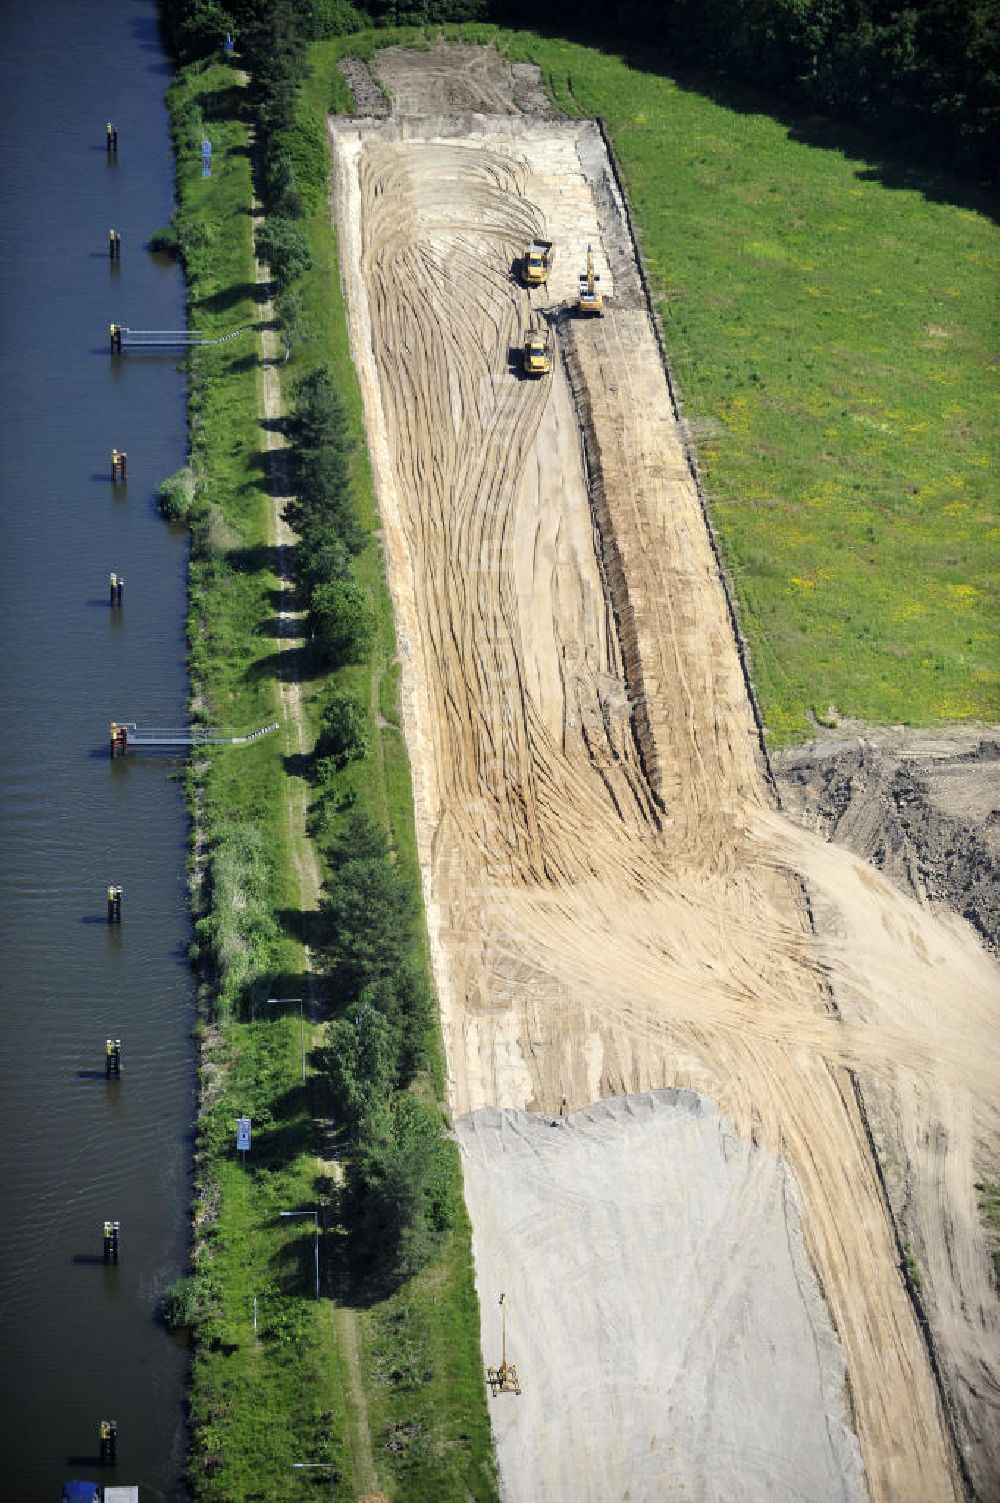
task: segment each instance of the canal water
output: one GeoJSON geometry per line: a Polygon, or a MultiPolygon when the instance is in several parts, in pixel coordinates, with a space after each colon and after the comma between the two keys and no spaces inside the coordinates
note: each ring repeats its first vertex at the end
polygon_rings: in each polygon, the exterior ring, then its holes
{"type": "Polygon", "coordinates": [[[185,1268],[194,1105],[193,994],[186,962],[185,817],[177,760],[107,757],[107,730],[113,718],[164,725],[183,724],[186,540],[155,512],[155,487],[185,461],[185,380],[176,356],[108,356],[108,324],[177,329],[185,323],[181,271],[144,249],[150,234],[171,219],[173,178],[164,93],[170,73],[159,45],[153,0],[34,0],[4,6],[0,78],[0,263],[3,315],[0,342],[0,613],[0,1085],[0,1496],[24,1503],[54,1503],[68,1477],[140,1484],[142,1501],[183,1499],[185,1350],[156,1323],[157,1298],[185,1268]],[[99,1423],[109,1417],[119,1422],[119,1461],[115,1474],[98,1466],[99,1423]],[[102,1225],[109,1218],[122,1222],[121,1266],[102,1265],[102,1225]],[[104,1081],[105,1038],[124,1041],[124,1079],[104,1081]],[[106,886],[114,881],[126,890],[121,930],[106,926],[106,886]],[[128,451],[128,485],[114,490],[108,477],[111,446],[128,451]],[[125,575],[125,607],[119,618],[108,606],[108,572],[125,575]],[[106,247],[111,225],[124,237],[120,271],[111,267],[106,247]],[[105,121],[119,124],[118,159],[105,155],[105,121]]]}

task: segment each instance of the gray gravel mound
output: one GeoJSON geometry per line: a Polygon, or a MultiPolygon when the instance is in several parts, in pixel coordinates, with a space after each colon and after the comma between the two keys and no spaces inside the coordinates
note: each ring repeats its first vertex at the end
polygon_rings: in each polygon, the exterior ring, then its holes
{"type": "Polygon", "coordinates": [[[522,1392],[489,1400],[506,1503],[614,1503],[794,1503],[859,1503],[866,1495],[858,1446],[849,1424],[842,1353],[802,1242],[800,1201],[791,1174],[781,1158],[740,1138],[708,1099],[687,1090],[665,1089],[601,1102],[560,1118],[486,1107],[456,1122],[473,1225],[485,1364],[500,1362],[500,1293],[506,1293],[508,1356],[518,1370],[522,1392]]]}

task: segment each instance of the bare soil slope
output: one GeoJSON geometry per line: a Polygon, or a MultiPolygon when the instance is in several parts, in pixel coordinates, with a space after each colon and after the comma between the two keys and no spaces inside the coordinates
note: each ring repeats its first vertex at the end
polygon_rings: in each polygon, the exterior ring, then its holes
{"type": "Polygon", "coordinates": [[[530,64],[510,63],[496,48],[441,42],[419,53],[399,47],[383,48],[375,55],[374,73],[391,100],[393,114],[457,116],[471,111],[479,113],[524,113],[544,118],[554,113],[542,85],[538,68],[530,64]]]}
{"type": "Polygon", "coordinates": [[[868,860],[899,886],[922,902],[950,907],[968,921],[994,955],[1000,950],[1000,730],[974,727],[933,733],[896,728],[848,725],[819,735],[813,743],[778,753],[773,759],[785,809],[799,821],[868,860]]]}
{"type": "MultiPolygon", "coordinates": [[[[996,1433],[997,1318],[986,1302],[990,1263],[968,1201],[973,1168],[997,1141],[997,972],[979,949],[878,879],[776,814],[722,589],[600,138],[594,126],[485,118],[334,125],[338,230],[394,595],[427,907],[456,1114],[497,1106],[549,1113],[656,1086],[683,1085],[713,1098],[744,1140],[784,1154],[803,1200],[805,1242],[844,1350],[854,1417],[872,1498],[939,1500],[959,1495],[957,1467],[928,1353],[900,1269],[902,1251],[873,1156],[855,1071],[884,1091],[926,1239],[924,1268],[952,1284],[935,1315],[965,1399],[956,1402],[985,1497],[996,1433]],[[521,380],[515,356],[526,326],[548,317],[557,326],[562,363],[547,383],[521,380]],[[593,243],[609,304],[604,320],[585,323],[563,317],[587,242],[593,243]],[[561,252],[547,291],[528,295],[511,274],[527,239],[545,231],[561,252]],[[827,943],[813,936],[801,872],[824,905],[827,943]]],[[[561,1410],[522,1408],[516,1437],[497,1419],[502,1473],[518,1477],[516,1456],[561,1443],[568,1480],[575,1435],[631,1411],[629,1377],[608,1366],[603,1388],[565,1392],[561,1410]]],[[[716,1352],[741,1337],[745,1310],[710,1299],[700,1311],[705,1345],[690,1350],[690,1394],[711,1388],[716,1352]]],[[[568,1362],[583,1361],[590,1337],[579,1296],[563,1289],[563,1258],[541,1256],[531,1275],[536,1300],[565,1310],[568,1362]]],[[[751,1497],[809,1497],[806,1432],[833,1420],[814,1406],[751,1497]]],[[[672,1496],[654,1490],[633,1492],[627,1453],[615,1473],[550,1489],[551,1499],[672,1496]]],[[[470,1190],[484,1305],[504,1286],[504,1239],[478,1235],[486,1211],[470,1190]]],[[[530,1242],[540,1204],[514,1174],[490,1213],[530,1242]]],[[[689,1413],[649,1409],[649,1444],[696,1452],[689,1413]]],[[[619,1211],[598,1168],[579,1182],[580,1216],[605,1219],[612,1240],[619,1211]]],[[[604,1311],[627,1297],[625,1264],[595,1257],[586,1264],[604,1311]]],[[[517,1360],[527,1383],[547,1370],[543,1333],[528,1319],[517,1360]]],[[[653,1361],[667,1315],[652,1294],[640,1349],[653,1361]]],[[[647,1193],[609,1148],[623,1203],[647,1193]]],[[[723,1235],[701,1249],[722,1277],[734,1251],[723,1235]]],[[[742,1394],[750,1414],[769,1400],[760,1388],[742,1394]]],[[[800,1234],[797,1211],[785,1228],[793,1244],[800,1234]]],[[[510,1481],[510,1498],[536,1497],[510,1481]]]]}

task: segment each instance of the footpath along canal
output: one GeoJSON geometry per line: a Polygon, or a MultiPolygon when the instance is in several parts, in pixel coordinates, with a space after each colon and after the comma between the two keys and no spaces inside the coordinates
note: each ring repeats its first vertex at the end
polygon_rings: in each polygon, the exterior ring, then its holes
{"type": "Polygon", "coordinates": [[[109,355],[108,326],[183,328],[184,292],[180,269],[144,248],[172,212],[173,168],[164,95],[170,72],[158,40],[154,0],[49,0],[6,8],[0,68],[0,255],[4,309],[0,383],[0,558],[3,572],[0,745],[0,1155],[0,1307],[2,1311],[0,1493],[21,1503],[53,1503],[70,1476],[139,1484],[144,1501],[183,1499],[185,1350],[156,1321],[157,1298],[185,1268],[194,1106],[193,991],[187,964],[186,827],[178,758],[107,757],[108,723],[115,718],[162,725],[183,723],[186,538],[155,511],[155,488],[185,460],[185,379],[178,355],[109,355]],[[100,1420],[119,1422],[116,1472],[98,1467],[100,1420]],[[102,1226],[109,1217],[121,1222],[121,1264],[102,1263],[102,1226]],[[123,1039],[124,1077],[111,1085],[103,1077],[107,1036],[123,1039]],[[125,888],[121,928],[106,924],[107,884],[125,888]],[[128,452],[127,484],[111,485],[111,447],[128,452]],[[109,608],[110,571],[125,577],[124,610],[109,608]],[[105,120],[119,127],[118,156],[105,152],[105,120]],[[111,227],[123,237],[120,269],[107,254],[111,227]]]}

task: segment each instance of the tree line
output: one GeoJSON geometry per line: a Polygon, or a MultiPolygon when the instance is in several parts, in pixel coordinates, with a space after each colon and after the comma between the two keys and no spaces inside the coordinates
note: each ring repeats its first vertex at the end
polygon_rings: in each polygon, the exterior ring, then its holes
{"type": "MultiPolygon", "coordinates": [[[[552,0],[546,14],[546,27],[572,26],[575,37],[593,27],[609,40],[640,42],[661,50],[667,65],[709,71],[758,88],[800,109],[863,125],[888,143],[925,150],[967,175],[995,182],[1000,105],[1000,0],[663,0],[655,7],[638,0],[604,4],[594,0],[552,0]]],[[[505,13],[530,25],[528,0],[503,0],[505,13]]]]}
{"type": "MultiPolygon", "coordinates": [[[[413,874],[401,874],[383,828],[364,812],[349,813],[354,797],[341,775],[370,749],[371,725],[369,709],[335,681],[327,687],[312,775],[320,794],[309,827],[322,849],[327,877],[316,925],[315,947],[330,978],[333,1012],[319,1057],[345,1147],[345,1218],[349,1253],[365,1281],[386,1286],[414,1273],[430,1258],[455,1217],[459,1194],[454,1153],[430,1089],[412,1089],[425,1063],[434,1014],[420,950],[418,888],[413,874]]],[[[300,223],[326,196],[326,147],[296,115],[296,92],[304,74],[306,43],[318,36],[366,24],[349,6],[302,0],[264,0],[220,6],[215,0],[181,0],[163,5],[166,40],[177,59],[196,69],[222,56],[222,38],[233,34],[250,80],[245,95],[255,125],[257,187],[266,213],[256,231],[257,252],[269,263],[279,318],[293,338],[299,317],[297,282],[310,269],[310,249],[300,223]]],[[[314,659],[332,671],[369,661],[375,646],[376,618],[369,594],[356,576],[355,560],[369,542],[352,492],[350,424],[327,365],[315,363],[291,382],[286,431],[289,500],[284,515],[299,537],[293,564],[297,588],[307,608],[314,659]]],[[[213,886],[220,907],[230,908],[224,881],[213,886]]],[[[234,979],[217,967],[219,984],[234,979]]],[[[178,235],[184,250],[191,236],[178,235]]]]}
{"type": "MultiPolygon", "coordinates": [[[[544,10],[544,28],[616,50],[635,42],[660,51],[660,57],[644,55],[643,66],[708,70],[767,91],[793,106],[868,126],[892,140],[923,146],[963,172],[995,183],[1000,132],[1000,0],[663,0],[656,6],[641,0],[550,0],[544,10]]],[[[361,6],[342,0],[170,0],[161,0],[166,41],[181,62],[213,53],[227,30],[235,33],[252,76],[259,130],[269,149],[269,193],[288,207],[309,185],[318,157],[316,144],[295,139],[294,98],[309,41],[369,27],[479,20],[537,27],[541,13],[533,0],[368,0],[361,6]]]]}
{"type": "Polygon", "coordinates": [[[347,1134],[350,1147],[346,1173],[347,1221],[356,1266],[369,1278],[393,1281],[410,1276],[425,1264],[454,1220],[457,1190],[452,1151],[445,1138],[440,1112],[410,1089],[427,1062],[427,1042],[433,1023],[433,1009],[423,966],[415,962],[419,916],[413,880],[400,873],[383,830],[367,815],[356,812],[327,848],[328,870],[319,917],[319,942],[338,1001],[338,1016],[329,1025],[322,1057],[337,1119],[347,1134]]]}

